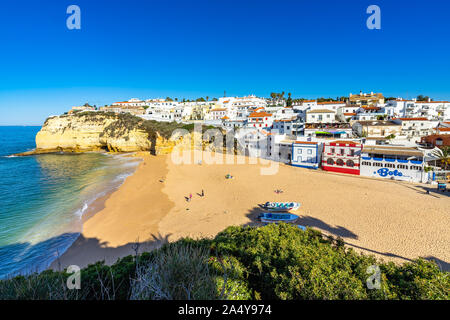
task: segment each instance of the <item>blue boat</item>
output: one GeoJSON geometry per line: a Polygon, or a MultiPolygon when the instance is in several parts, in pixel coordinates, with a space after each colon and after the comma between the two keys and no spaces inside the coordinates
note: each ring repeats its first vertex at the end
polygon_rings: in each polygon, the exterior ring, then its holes
{"type": "Polygon", "coordinates": [[[262,223],[273,223],[280,222],[291,223],[297,220],[299,217],[296,215],[288,213],[275,213],[267,212],[261,214],[260,218],[262,223]]]}

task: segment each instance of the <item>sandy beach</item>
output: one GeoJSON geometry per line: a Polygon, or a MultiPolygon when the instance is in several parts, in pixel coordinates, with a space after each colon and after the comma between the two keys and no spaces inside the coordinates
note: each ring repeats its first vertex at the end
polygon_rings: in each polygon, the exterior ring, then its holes
{"type": "Polygon", "coordinates": [[[279,164],[278,171],[275,175],[261,175],[261,170],[267,164],[249,164],[249,158],[239,158],[247,164],[214,164],[198,163],[177,165],[171,160],[171,156],[153,156],[141,154],[143,160],[135,174],[127,178],[123,185],[105,200],[98,212],[85,221],[80,238],[50,267],[56,269],[73,264],[83,267],[98,260],[104,260],[109,264],[126,255],[133,254],[136,242],[140,243],[139,252],[155,248],[168,241],[175,241],[182,237],[212,237],[229,226],[255,224],[261,211],[258,205],[267,201],[298,201],[302,206],[297,213],[300,217],[298,224],[315,228],[329,234],[342,237],[348,246],[367,254],[373,254],[384,260],[403,262],[420,257],[435,259],[445,271],[450,269],[450,195],[435,192],[435,187],[417,184],[345,175],[300,168],[279,164]],[[231,174],[234,179],[225,179],[226,174],[231,174]],[[275,189],[281,189],[284,193],[276,194],[275,189]],[[187,202],[188,195],[192,193],[192,200],[187,202]],[[204,196],[199,196],[204,189],[204,196]],[[425,193],[430,188],[430,194],[425,193]]]}

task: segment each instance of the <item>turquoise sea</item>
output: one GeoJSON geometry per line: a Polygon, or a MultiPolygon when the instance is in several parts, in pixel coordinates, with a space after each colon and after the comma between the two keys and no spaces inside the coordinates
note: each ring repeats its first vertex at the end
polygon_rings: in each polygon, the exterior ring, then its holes
{"type": "Polygon", "coordinates": [[[139,160],[127,158],[123,155],[112,155],[95,153],[77,154],[53,154],[24,157],[12,157],[11,154],[35,149],[35,136],[41,127],[0,127],[0,279],[13,275],[41,271],[46,268],[75,241],[82,229],[81,217],[93,201],[119,187],[123,182],[137,167],[139,160]]]}

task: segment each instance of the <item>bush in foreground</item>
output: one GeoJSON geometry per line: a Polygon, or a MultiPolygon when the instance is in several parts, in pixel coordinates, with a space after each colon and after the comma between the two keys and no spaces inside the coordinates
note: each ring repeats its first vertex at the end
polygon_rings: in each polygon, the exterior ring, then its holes
{"type": "Polygon", "coordinates": [[[294,226],[283,224],[257,228],[245,227],[230,227],[212,239],[193,240],[185,239],[164,246],[157,250],[121,259],[110,267],[101,262],[91,265],[81,271],[81,290],[68,290],[65,285],[68,274],[64,272],[46,271],[40,274],[16,277],[8,280],[0,281],[0,299],[87,299],[94,300],[117,299],[450,299],[450,281],[447,272],[442,272],[435,263],[421,259],[400,265],[378,261],[372,256],[363,255],[344,247],[342,240],[323,236],[320,232],[310,229],[303,231],[294,226]],[[379,289],[368,289],[367,281],[370,276],[367,271],[370,266],[379,266],[381,280],[379,289]]]}

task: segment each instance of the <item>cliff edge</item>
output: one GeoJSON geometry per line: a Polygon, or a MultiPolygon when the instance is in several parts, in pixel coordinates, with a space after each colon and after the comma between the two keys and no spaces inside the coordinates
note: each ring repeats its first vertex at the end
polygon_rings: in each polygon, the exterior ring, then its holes
{"type": "Polygon", "coordinates": [[[170,153],[178,142],[169,140],[174,129],[185,129],[191,132],[194,126],[176,123],[164,123],[147,120],[128,114],[119,114],[107,112],[83,112],[70,115],[65,115],[50,117],[46,120],[40,131],[36,134],[36,147],[34,151],[18,154],[20,156],[57,152],[84,152],[97,151],[120,152],[148,151],[155,155],[170,153]]]}

